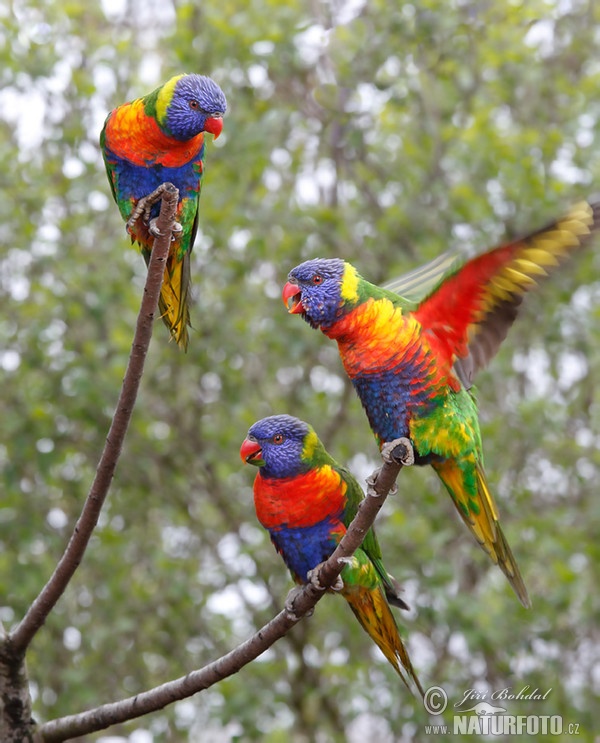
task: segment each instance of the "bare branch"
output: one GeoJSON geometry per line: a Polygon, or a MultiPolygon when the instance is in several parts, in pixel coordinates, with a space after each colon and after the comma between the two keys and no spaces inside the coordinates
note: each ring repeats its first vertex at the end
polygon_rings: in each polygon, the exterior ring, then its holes
{"type": "Polygon", "coordinates": [[[14,657],[6,643],[0,643],[0,740],[4,743],[31,743],[35,724],[32,718],[32,701],[25,662],[22,656],[14,657]]]}
{"type": "MultiPolygon", "coordinates": [[[[263,653],[282,637],[302,618],[310,612],[325,593],[308,583],[293,598],[293,611],[286,609],[282,611],[247,640],[225,655],[201,669],[137,695],[117,702],[107,704],[88,711],[50,721],[40,726],[35,739],[40,743],[55,743],[103,729],[115,724],[127,721],[161,709],[170,704],[193,695],[236,673],[263,653]]],[[[408,465],[410,458],[404,454],[413,452],[409,440],[401,439],[396,442],[391,455],[384,451],[384,465],[370,478],[367,496],[361,503],[358,513],[333,553],[321,567],[319,573],[319,584],[328,587],[332,585],[343,568],[342,558],[350,557],[361,544],[366,533],[371,527],[389,492],[394,487],[397,476],[404,462],[408,465]]]]}
{"type": "Polygon", "coordinates": [[[117,405],[95,476],[80,515],[68,544],[50,579],[33,602],[23,619],[9,636],[7,641],[15,655],[24,654],[29,644],[65,590],[82,559],[108,492],[120,454],[137,395],[152,332],[165,265],[169,250],[179,191],[171,184],[162,190],[162,202],[157,226],[161,235],[155,239],[148,270],[147,278],[127,368],[117,405]]]}

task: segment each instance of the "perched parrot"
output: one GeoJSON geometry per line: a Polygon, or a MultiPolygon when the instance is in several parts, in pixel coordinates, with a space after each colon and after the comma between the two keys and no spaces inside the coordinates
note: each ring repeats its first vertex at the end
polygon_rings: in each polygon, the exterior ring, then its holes
{"type": "Polygon", "coordinates": [[[414,447],[417,465],[431,464],[448,490],[461,517],[485,551],[504,573],[524,607],[531,605],[521,574],[500,526],[497,507],[486,482],[476,401],[470,390],[474,376],[495,354],[516,316],[525,292],[590,238],[600,225],[600,205],[583,202],[573,207],[562,219],[531,235],[496,248],[448,271],[422,301],[414,302],[364,280],[352,265],[340,259],[315,259],[304,262],[291,271],[281,294],[290,314],[300,314],[312,326],[337,341],[341,359],[364,408],[379,445],[401,437],[409,437],[414,447]]]}
{"type": "MultiPolygon", "coordinates": [[[[258,520],[268,531],[275,548],[282,557],[296,583],[305,584],[310,580],[311,572],[331,555],[357,512],[363,494],[359,484],[349,471],[337,464],[325,449],[310,425],[289,415],[275,415],[256,422],[249,430],[240,450],[241,460],[259,467],[254,483],[254,500],[258,520]]],[[[362,545],[344,566],[341,575],[343,586],[337,589],[346,600],[362,626],[377,645],[408,687],[410,677],[423,696],[423,691],[401,638],[389,604],[408,608],[400,596],[400,588],[397,582],[384,568],[380,549],[375,533],[372,528],[366,535],[362,545]]]]}
{"type": "MultiPolygon", "coordinates": [[[[124,220],[128,221],[138,201],[166,182],[172,182],[179,189],[179,199],[174,237],[165,269],[159,304],[161,315],[172,336],[180,347],[186,350],[188,345],[190,269],[190,257],[198,224],[198,209],[203,170],[204,132],[212,133],[216,139],[222,130],[222,118],[226,110],[226,99],[220,87],[210,78],[195,74],[176,76],[146,96],[116,107],[108,116],[100,136],[100,144],[113,196],[124,220]]],[[[160,208],[159,201],[151,208],[150,221],[139,219],[127,227],[133,242],[139,243],[143,257],[148,265],[156,229],[154,223],[160,208]]]]}

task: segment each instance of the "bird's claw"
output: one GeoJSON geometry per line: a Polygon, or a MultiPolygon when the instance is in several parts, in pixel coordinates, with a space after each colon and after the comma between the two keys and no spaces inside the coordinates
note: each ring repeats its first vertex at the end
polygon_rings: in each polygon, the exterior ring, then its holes
{"type": "MultiPolygon", "coordinates": [[[[135,238],[136,229],[136,225],[144,213],[143,209],[135,210],[127,221],[126,224],[126,230],[128,234],[135,238]]],[[[147,223],[147,220],[144,221],[147,223]]]]}
{"type": "MultiPolygon", "coordinates": [[[[411,440],[405,437],[401,437],[385,443],[381,446],[381,456],[385,463],[406,466],[414,465],[415,459],[414,449],[411,440]]],[[[366,478],[367,491],[367,495],[375,498],[382,497],[383,493],[377,490],[376,484],[382,469],[378,469],[366,478]]],[[[387,493],[392,496],[399,492],[395,481],[387,493]]]]}
{"type": "Polygon", "coordinates": [[[322,585],[319,579],[321,564],[310,570],[307,573],[307,577],[312,586],[319,591],[331,590],[336,591],[341,591],[344,587],[343,580],[340,575],[337,576],[335,582],[329,587],[322,585]]]}
{"type": "MultiPolygon", "coordinates": [[[[284,603],[284,609],[291,620],[297,622],[302,617],[297,615],[294,610],[294,604],[296,599],[303,590],[301,586],[296,586],[289,591],[284,603]]],[[[303,615],[308,617],[312,615],[315,609],[311,609],[303,615]]]]}
{"type": "Polygon", "coordinates": [[[415,460],[414,450],[411,440],[405,437],[400,438],[387,442],[381,447],[381,455],[385,462],[400,464],[404,466],[410,466],[414,464],[415,460]]]}
{"type": "MultiPolygon", "coordinates": [[[[151,212],[152,208],[162,197],[165,191],[175,188],[171,183],[163,183],[156,188],[153,192],[139,199],[134,208],[126,224],[127,231],[132,234],[137,221],[142,217],[145,224],[148,225],[149,232],[155,237],[160,237],[160,232],[156,227],[156,219],[151,219],[151,212]]],[[[172,229],[173,237],[180,234],[183,228],[179,223],[175,222],[172,229]]]]}
{"type": "Polygon", "coordinates": [[[153,204],[150,200],[146,200],[143,212],[143,220],[145,224],[150,225],[154,222],[156,222],[157,219],[151,220],[151,212],[153,204]]]}
{"type": "Polygon", "coordinates": [[[160,237],[162,232],[158,229],[157,222],[158,221],[155,217],[154,219],[151,219],[148,223],[148,230],[151,235],[156,238],[160,237]]]}
{"type": "MultiPolygon", "coordinates": [[[[367,492],[367,496],[376,498],[381,497],[382,493],[378,492],[375,486],[381,469],[377,469],[370,475],[366,478],[367,492]]],[[[395,481],[393,485],[388,492],[389,495],[392,496],[396,495],[398,491],[397,483],[395,481]]]]}
{"type": "MultiPolygon", "coordinates": [[[[156,238],[160,237],[162,233],[158,228],[157,223],[157,218],[149,220],[148,226],[148,230],[151,235],[156,238]]],[[[174,241],[180,236],[183,231],[183,226],[178,222],[174,222],[172,227],[172,231],[171,240],[174,241]]]]}

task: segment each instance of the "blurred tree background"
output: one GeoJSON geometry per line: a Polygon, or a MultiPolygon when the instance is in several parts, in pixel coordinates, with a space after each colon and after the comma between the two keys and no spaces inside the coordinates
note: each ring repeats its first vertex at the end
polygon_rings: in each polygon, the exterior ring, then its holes
{"type": "MultiPolygon", "coordinates": [[[[233,647],[281,608],[291,580],[254,516],[251,485],[256,470],[241,465],[237,450],[250,424],[269,413],[288,412],[313,423],[332,454],[363,478],[379,460],[365,416],[343,373],[335,345],[286,312],[278,296],[289,269],[306,258],[340,256],[352,261],[366,278],[382,283],[452,247],[468,255],[549,221],[575,200],[595,192],[600,174],[600,6],[584,0],[418,0],[413,3],[354,0],[188,2],[184,0],[105,0],[101,3],[13,0],[0,6],[0,243],[0,351],[1,385],[0,618],[9,626],[20,618],[58,560],[82,505],[105,438],[128,356],[145,270],[111,199],[96,140],[108,110],[183,71],[212,75],[230,101],[222,137],[208,142],[199,231],[192,263],[195,292],[190,352],[182,355],[157,321],[138,407],[99,527],[72,585],[34,642],[28,662],[36,719],[44,720],[130,695],[201,666],[233,647]]],[[[507,701],[510,714],[556,715],[580,724],[578,740],[592,740],[600,689],[599,503],[600,260],[598,246],[585,252],[533,295],[492,367],[478,378],[487,469],[508,535],[534,602],[530,612],[521,608],[501,574],[471,540],[430,468],[401,472],[398,496],[389,499],[377,527],[388,567],[404,585],[411,611],[398,616],[424,685],[443,686],[453,707],[468,689],[552,690],[545,701],[507,701]]],[[[90,738],[144,743],[188,740],[316,743],[427,740],[423,707],[409,695],[340,599],[327,596],[313,616],[237,676],[182,704],[90,738]]]]}

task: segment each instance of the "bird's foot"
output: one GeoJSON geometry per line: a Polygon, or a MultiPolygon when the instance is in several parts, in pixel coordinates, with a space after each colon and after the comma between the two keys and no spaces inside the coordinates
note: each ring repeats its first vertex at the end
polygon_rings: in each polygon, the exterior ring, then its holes
{"type": "Polygon", "coordinates": [[[402,437],[397,439],[387,442],[381,447],[381,454],[384,461],[391,462],[405,466],[410,466],[414,464],[415,460],[414,448],[409,438],[402,437]]]}
{"type": "Polygon", "coordinates": [[[312,586],[319,591],[324,591],[329,589],[335,591],[341,591],[344,587],[343,580],[340,575],[337,576],[335,582],[330,586],[323,586],[319,578],[321,569],[323,562],[307,572],[307,577],[312,586]]]}
{"type": "MultiPolygon", "coordinates": [[[[294,605],[296,600],[303,590],[302,586],[296,586],[289,591],[284,603],[284,608],[289,617],[294,621],[299,621],[301,617],[296,614],[294,605]]],[[[311,616],[315,609],[311,609],[302,616],[311,616]]]]}
{"type": "MultiPolygon", "coordinates": [[[[161,233],[157,225],[158,219],[153,217],[148,224],[148,230],[151,235],[156,238],[160,237],[161,233]]],[[[172,231],[171,240],[174,241],[179,237],[183,230],[181,223],[177,222],[173,223],[172,231]]]]}
{"type": "MultiPolygon", "coordinates": [[[[413,465],[415,461],[415,457],[413,445],[407,437],[402,437],[385,443],[381,448],[381,455],[384,462],[389,464],[393,463],[398,465],[407,466],[413,465]]],[[[376,486],[382,469],[378,469],[366,478],[367,492],[368,496],[377,498],[383,495],[376,486]]],[[[394,496],[397,492],[397,485],[395,481],[387,493],[394,496]]]]}
{"type": "MultiPolygon", "coordinates": [[[[381,493],[377,491],[376,486],[375,488],[380,472],[379,468],[366,478],[367,492],[367,496],[377,498],[381,497],[381,493]]],[[[396,495],[398,491],[397,485],[395,482],[391,488],[388,492],[389,495],[392,496],[396,495]]]]}
{"type": "Polygon", "coordinates": [[[143,216],[144,223],[149,225],[150,232],[156,237],[160,235],[156,232],[152,232],[152,225],[151,214],[152,207],[161,199],[163,194],[167,189],[172,187],[172,184],[164,183],[157,187],[154,191],[138,200],[126,224],[127,231],[131,234],[137,221],[143,216]]]}
{"type": "Polygon", "coordinates": [[[133,235],[136,223],[141,215],[142,211],[137,215],[135,209],[132,213],[131,217],[127,220],[126,225],[126,230],[129,235],[133,235]]]}
{"type": "Polygon", "coordinates": [[[148,230],[151,235],[156,238],[160,237],[161,233],[157,225],[157,218],[153,218],[155,219],[151,219],[148,223],[148,230]]]}

